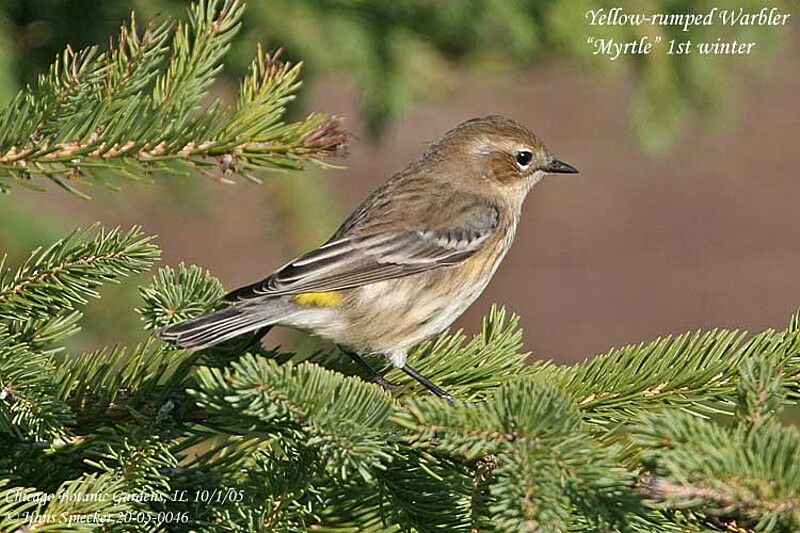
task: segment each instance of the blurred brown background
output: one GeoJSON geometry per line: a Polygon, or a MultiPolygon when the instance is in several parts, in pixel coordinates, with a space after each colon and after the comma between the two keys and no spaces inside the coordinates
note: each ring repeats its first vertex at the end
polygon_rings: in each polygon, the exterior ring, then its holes
{"type": "MultiPolygon", "coordinates": [[[[686,33],[678,27],[589,27],[584,12],[604,5],[596,1],[468,0],[457,2],[404,1],[344,2],[337,0],[251,0],[214,95],[228,102],[259,41],[271,50],[285,45],[288,58],[306,62],[301,100],[290,110],[295,116],[313,109],[342,115],[354,136],[350,156],[339,162],[346,168],[267,176],[262,187],[243,182],[227,187],[199,177],[158,179],[154,184],[125,184],[119,193],[91,186],[92,202],[54,189],[42,194],[15,188],[0,204],[0,248],[17,265],[35,245],[51,242],[80,224],[142,224],[147,232],[158,234],[166,265],[182,261],[204,265],[230,288],[259,279],[284,262],[325,239],[368,192],[423,151],[427,143],[466,118],[501,113],[529,124],[559,156],[582,169],[579,176],[551,177],[536,187],[527,203],[516,243],[485,294],[458,324],[473,333],[493,301],[521,314],[528,349],[537,357],[573,362],[614,346],[672,333],[717,326],[756,329],[781,326],[800,305],[795,269],[800,253],[794,229],[798,176],[800,41],[789,27],[697,27],[686,33]],[[637,40],[642,36],[713,41],[719,38],[758,42],[752,55],[727,57],[624,56],[615,62],[590,54],[587,36],[637,40]]],[[[34,79],[67,43],[77,47],[106,42],[133,9],[141,21],[160,13],[185,19],[186,2],[175,0],[124,0],[98,3],[91,0],[25,0],[0,4],[0,101],[8,101],[17,89],[34,79]]],[[[86,307],[85,329],[75,349],[129,341],[144,336],[133,308],[138,304],[135,285],[148,283],[147,275],[103,290],[103,298],[86,307]]],[[[704,12],[713,4],[683,0],[654,0],[647,4],[654,12],[704,12]]],[[[268,340],[297,346],[305,337],[276,331],[268,340]]],[[[760,10],[761,3],[720,0],[712,6],[760,10]]],[[[796,11],[797,1],[776,1],[785,12],[796,11]]],[[[619,5],[634,12],[643,5],[624,1],[619,5]]]]}
{"type": "MultiPolygon", "coordinates": [[[[345,76],[323,76],[308,88],[306,107],[343,115],[354,136],[350,156],[340,162],[347,168],[270,177],[263,187],[242,182],[232,187],[208,182],[190,189],[179,182],[169,184],[170,194],[155,186],[127,185],[120,194],[93,190],[96,200],[89,202],[54,190],[47,194],[13,191],[14,207],[72,223],[142,224],[146,231],[157,234],[167,265],[184,261],[205,266],[231,288],[261,278],[298,252],[325,239],[339,221],[385,178],[419,155],[427,143],[464,119],[498,112],[530,124],[557,155],[580,168],[580,176],[550,177],[536,187],[528,200],[516,243],[486,292],[458,324],[472,334],[493,301],[521,314],[527,348],[538,357],[570,362],[617,346],[666,334],[719,326],[752,330],[782,326],[800,305],[800,282],[797,278],[800,248],[795,229],[800,182],[798,95],[800,91],[800,66],[796,41],[766,68],[755,72],[743,61],[732,58],[734,76],[744,80],[736,108],[716,128],[690,121],[685,131],[667,151],[656,157],[645,154],[628,120],[634,84],[630,77],[604,78],[566,61],[549,61],[525,72],[457,77],[448,91],[422,102],[392,123],[378,142],[366,141],[358,87],[345,76]],[[286,208],[299,201],[312,216],[306,229],[286,208]]],[[[269,339],[270,343],[286,341],[285,332],[269,339]]]]}

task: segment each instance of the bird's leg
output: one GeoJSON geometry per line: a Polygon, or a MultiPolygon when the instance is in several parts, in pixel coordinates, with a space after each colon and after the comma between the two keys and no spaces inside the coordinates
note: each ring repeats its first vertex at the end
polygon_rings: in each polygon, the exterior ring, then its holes
{"type": "Polygon", "coordinates": [[[406,364],[401,367],[404,372],[413,378],[437,396],[451,403],[454,401],[453,397],[446,391],[423,376],[417,371],[406,364]]]}
{"type": "Polygon", "coordinates": [[[362,357],[359,354],[340,345],[337,345],[338,349],[347,355],[359,366],[368,373],[372,380],[386,390],[390,391],[397,387],[396,385],[390,382],[362,357]]]}

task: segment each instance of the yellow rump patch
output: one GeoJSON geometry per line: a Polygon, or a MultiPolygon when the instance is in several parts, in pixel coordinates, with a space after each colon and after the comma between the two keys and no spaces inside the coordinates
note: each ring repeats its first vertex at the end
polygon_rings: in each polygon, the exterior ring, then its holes
{"type": "Polygon", "coordinates": [[[330,291],[326,292],[311,292],[298,294],[292,299],[301,306],[314,307],[318,307],[333,308],[337,307],[342,303],[343,297],[342,293],[339,291],[330,291]]]}

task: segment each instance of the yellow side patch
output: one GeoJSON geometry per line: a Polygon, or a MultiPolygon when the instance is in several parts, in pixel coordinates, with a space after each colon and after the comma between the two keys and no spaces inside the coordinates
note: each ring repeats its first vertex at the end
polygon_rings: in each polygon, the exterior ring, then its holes
{"type": "Polygon", "coordinates": [[[301,306],[314,307],[335,308],[342,304],[343,296],[340,291],[329,291],[327,292],[311,292],[298,294],[292,299],[301,306]]]}

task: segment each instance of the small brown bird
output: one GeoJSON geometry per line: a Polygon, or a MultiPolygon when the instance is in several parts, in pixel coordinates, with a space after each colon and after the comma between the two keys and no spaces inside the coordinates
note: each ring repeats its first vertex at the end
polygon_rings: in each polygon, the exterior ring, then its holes
{"type": "Polygon", "coordinates": [[[288,263],[263,280],[229,293],[227,308],[161,329],[156,335],[187,349],[202,349],[248,332],[258,332],[259,337],[274,325],[292,326],[328,338],[345,347],[344,351],[383,385],[389,385],[361,356],[378,352],[437,395],[451,400],[450,395],[406,364],[406,355],[413,346],[450,326],[483,291],[512,243],[527,192],[548,173],[577,173],[578,169],[554,157],[537,136],[525,126],[499,115],[468,120],[448,132],[420,157],[390,179],[367,198],[325,244],[288,263]]]}

